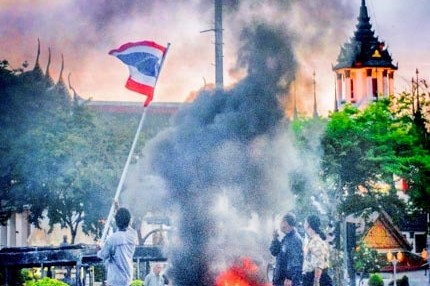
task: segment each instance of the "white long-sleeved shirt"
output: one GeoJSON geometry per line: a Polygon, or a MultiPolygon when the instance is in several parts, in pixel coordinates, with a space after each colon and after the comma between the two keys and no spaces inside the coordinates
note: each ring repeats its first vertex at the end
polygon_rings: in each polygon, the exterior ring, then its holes
{"type": "Polygon", "coordinates": [[[109,236],[101,249],[96,255],[104,261],[107,272],[107,284],[110,286],[126,286],[131,284],[133,275],[133,257],[136,246],[138,242],[137,234],[135,230],[129,227],[124,231],[118,231],[109,236]]]}

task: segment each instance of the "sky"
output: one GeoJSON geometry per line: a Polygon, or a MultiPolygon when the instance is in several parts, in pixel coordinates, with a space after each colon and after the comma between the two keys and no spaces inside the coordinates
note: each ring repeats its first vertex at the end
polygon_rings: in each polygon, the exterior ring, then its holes
{"type": "MultiPolygon", "coordinates": [[[[214,27],[214,5],[212,0],[132,0],[128,1],[98,0],[0,0],[0,59],[7,59],[13,68],[17,68],[26,60],[33,68],[37,52],[37,38],[41,43],[40,63],[45,71],[49,46],[52,52],[51,75],[57,81],[63,53],[65,61],[65,79],[70,72],[72,85],[80,96],[94,100],[133,101],[143,101],[141,95],[128,90],[124,86],[129,73],[127,67],[116,58],[108,55],[109,51],[125,43],[151,39],[162,45],[172,43],[155,90],[155,101],[166,102],[182,102],[206,86],[211,87],[215,81],[214,52],[214,32],[200,33],[214,27]]],[[[237,59],[241,52],[241,29],[259,21],[284,28],[294,35],[293,45],[299,66],[294,89],[300,113],[311,112],[313,89],[312,78],[315,70],[316,90],[319,111],[322,115],[334,107],[334,75],[331,68],[335,63],[341,46],[353,36],[361,0],[224,0],[223,14],[224,42],[224,81],[226,88],[230,88],[245,75],[244,69],[237,64],[237,59]]],[[[369,13],[375,34],[388,45],[394,64],[398,63],[399,68],[395,75],[395,87],[397,92],[408,90],[416,68],[420,70],[420,77],[428,79],[430,75],[430,26],[430,2],[426,0],[366,0],[369,13]]]]}

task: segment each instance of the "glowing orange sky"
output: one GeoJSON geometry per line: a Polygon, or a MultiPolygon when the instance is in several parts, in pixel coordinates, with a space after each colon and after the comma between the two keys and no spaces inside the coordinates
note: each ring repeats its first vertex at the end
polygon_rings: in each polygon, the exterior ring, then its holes
{"type": "MultiPolygon", "coordinates": [[[[172,43],[156,89],[155,101],[170,102],[184,101],[191,93],[214,81],[214,33],[200,33],[200,31],[213,28],[213,1],[207,0],[174,1],[164,0],[153,1],[143,0],[108,3],[102,0],[40,0],[26,1],[2,0],[0,4],[0,32],[1,40],[0,59],[7,59],[15,69],[26,59],[33,68],[36,55],[38,37],[41,42],[41,66],[46,67],[48,46],[52,51],[51,75],[57,80],[63,52],[65,59],[65,74],[72,73],[72,85],[82,97],[98,100],[143,101],[141,96],[124,88],[128,72],[127,67],[114,57],[108,55],[108,51],[124,43],[143,40],[153,40],[161,44],[172,43]]],[[[340,48],[354,33],[361,0],[305,0],[297,1],[265,0],[224,0],[224,79],[226,86],[234,84],[243,73],[235,67],[237,54],[240,46],[239,39],[241,28],[256,20],[282,25],[291,30],[296,36],[295,46],[297,57],[301,65],[298,77],[301,83],[297,85],[297,93],[302,111],[309,111],[312,106],[311,80],[313,71],[316,72],[317,94],[320,113],[324,113],[333,107],[334,77],[331,67],[336,61],[340,48]]],[[[407,89],[416,67],[421,71],[421,76],[428,79],[430,72],[430,23],[429,17],[430,5],[429,0],[366,0],[371,21],[377,37],[386,42],[395,62],[400,64],[395,76],[397,92],[407,89]]]]}

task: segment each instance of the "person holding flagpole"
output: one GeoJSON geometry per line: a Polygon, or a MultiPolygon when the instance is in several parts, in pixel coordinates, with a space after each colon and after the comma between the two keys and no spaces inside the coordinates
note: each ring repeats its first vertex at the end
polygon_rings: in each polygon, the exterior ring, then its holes
{"type": "Polygon", "coordinates": [[[115,210],[115,203],[119,201],[120,195],[137,141],[142,128],[146,113],[147,108],[153,99],[155,87],[168,50],[170,46],[170,43],[165,47],[152,41],[139,41],[141,42],[129,43],[124,44],[118,48],[110,51],[109,54],[118,58],[129,67],[129,77],[125,86],[129,89],[147,96],[141,118],[130,150],[119,182],[115,194],[107,220],[102,233],[101,241],[102,245],[105,242],[115,210]]]}
{"type": "Polygon", "coordinates": [[[108,237],[106,241],[96,255],[102,259],[105,264],[107,275],[107,285],[112,286],[117,286],[122,285],[127,286],[131,284],[133,276],[133,257],[138,240],[137,233],[135,230],[130,227],[131,215],[127,208],[119,208],[115,215],[115,220],[118,230],[108,237]]]}
{"type": "Polygon", "coordinates": [[[138,243],[137,232],[130,227],[131,214],[126,208],[118,208],[119,197],[122,189],[127,172],[143,123],[145,116],[146,107],[148,107],[153,98],[155,86],[168,49],[170,45],[164,47],[152,41],[143,41],[135,43],[127,43],[121,46],[117,49],[111,50],[109,54],[115,56],[123,62],[128,65],[130,74],[126,84],[127,88],[147,96],[147,98],[144,103],[144,109],[126,162],[119,182],[116,191],[108,217],[102,233],[100,249],[96,255],[104,261],[107,269],[107,284],[110,286],[122,285],[127,286],[131,284],[133,276],[133,257],[136,246],[138,243]],[[114,214],[118,231],[107,237],[114,214]]]}

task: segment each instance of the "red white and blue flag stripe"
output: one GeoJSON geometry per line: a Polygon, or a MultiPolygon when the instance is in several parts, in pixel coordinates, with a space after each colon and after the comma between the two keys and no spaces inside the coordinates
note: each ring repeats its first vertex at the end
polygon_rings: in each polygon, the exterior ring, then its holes
{"type": "Polygon", "coordinates": [[[117,49],[111,50],[108,54],[115,56],[127,65],[128,65],[130,74],[125,86],[129,89],[147,96],[147,98],[144,104],[145,107],[149,105],[153,98],[154,90],[160,70],[167,48],[151,41],[140,41],[142,42],[128,43],[121,46],[117,49]]]}

